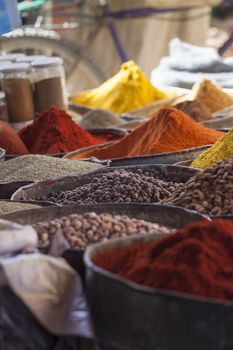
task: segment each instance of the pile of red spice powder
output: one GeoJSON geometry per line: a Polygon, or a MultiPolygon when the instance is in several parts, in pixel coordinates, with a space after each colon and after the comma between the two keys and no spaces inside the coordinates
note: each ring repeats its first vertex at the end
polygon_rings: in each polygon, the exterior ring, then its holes
{"type": "Polygon", "coordinates": [[[63,153],[94,145],[108,142],[111,138],[107,135],[102,135],[94,136],[85,130],[79,127],[65,111],[61,110],[54,106],[52,106],[49,110],[42,113],[36,118],[32,124],[20,130],[19,135],[29,150],[30,153],[37,154],[50,154],[63,153]]]}
{"type": "Polygon", "coordinates": [[[117,249],[99,254],[93,260],[96,265],[112,272],[139,284],[151,287],[172,290],[204,297],[223,300],[233,300],[233,222],[219,219],[216,219],[211,222],[206,220],[188,226],[165,238],[158,241],[153,240],[146,243],[136,244],[124,249],[117,249]]]}
{"type": "Polygon", "coordinates": [[[28,150],[21,139],[20,138],[17,133],[8,123],[4,121],[0,121],[0,147],[6,150],[6,154],[15,155],[25,155],[29,153],[28,150]]]}

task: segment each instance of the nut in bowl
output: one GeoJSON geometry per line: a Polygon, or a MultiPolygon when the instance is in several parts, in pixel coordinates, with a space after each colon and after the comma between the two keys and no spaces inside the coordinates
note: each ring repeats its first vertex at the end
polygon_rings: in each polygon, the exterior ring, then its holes
{"type": "Polygon", "coordinates": [[[145,165],[143,166],[134,166],[114,168],[105,168],[73,176],[69,176],[59,179],[45,181],[29,186],[24,187],[18,190],[12,197],[12,199],[19,200],[48,200],[62,205],[75,204],[121,203],[125,202],[156,203],[171,194],[178,185],[180,183],[186,182],[190,177],[199,171],[191,168],[165,165],[145,165]]]}

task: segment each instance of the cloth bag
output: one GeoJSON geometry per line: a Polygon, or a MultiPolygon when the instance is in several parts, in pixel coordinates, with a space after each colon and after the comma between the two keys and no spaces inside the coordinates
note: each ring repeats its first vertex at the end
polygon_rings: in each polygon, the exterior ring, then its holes
{"type": "Polygon", "coordinates": [[[20,16],[17,7],[17,1],[15,0],[0,0],[0,34],[3,34],[12,30],[19,26],[20,26],[21,22],[20,16]]]}

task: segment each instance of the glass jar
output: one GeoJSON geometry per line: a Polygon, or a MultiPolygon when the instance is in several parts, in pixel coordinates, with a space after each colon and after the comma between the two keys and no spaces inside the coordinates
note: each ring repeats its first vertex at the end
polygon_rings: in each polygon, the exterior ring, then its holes
{"type": "Polygon", "coordinates": [[[34,115],[33,88],[31,80],[30,69],[30,65],[26,63],[10,63],[12,64],[1,66],[0,64],[1,84],[1,89],[6,95],[7,108],[8,112],[9,122],[17,122],[28,121],[34,119],[34,115]]]}
{"type": "Polygon", "coordinates": [[[45,59],[36,60],[32,63],[33,71],[32,73],[34,85],[34,97],[35,109],[38,114],[48,109],[53,105],[54,105],[61,109],[67,109],[67,97],[65,81],[65,75],[63,63],[62,59],[58,57],[49,57],[45,59]]]}
{"type": "Polygon", "coordinates": [[[8,116],[6,102],[6,96],[4,92],[2,91],[0,91],[0,120],[7,121],[8,121],[8,116]]]}

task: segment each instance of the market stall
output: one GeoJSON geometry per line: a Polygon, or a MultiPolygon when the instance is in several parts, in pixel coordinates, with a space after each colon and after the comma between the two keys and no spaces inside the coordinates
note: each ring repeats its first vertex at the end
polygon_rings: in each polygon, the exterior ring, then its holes
{"type": "Polygon", "coordinates": [[[231,60],[225,61],[209,48],[210,59],[203,61],[203,50],[172,42],[173,53],[193,58],[193,62],[177,62],[172,53],[153,73],[152,82],[134,61],[124,62],[117,72],[96,88],[69,95],[67,91],[63,60],[59,57],[50,57],[17,53],[0,56],[0,285],[0,307],[3,311],[0,322],[0,340],[7,349],[41,350],[158,350],[232,349],[233,340],[231,329],[233,289],[232,264],[233,221],[233,91],[211,78],[213,65],[218,72],[226,80],[226,69],[230,72],[231,60]],[[160,73],[165,62],[176,76],[183,63],[183,71],[194,70],[192,78],[196,77],[188,89],[171,85],[160,73]]]}

